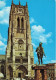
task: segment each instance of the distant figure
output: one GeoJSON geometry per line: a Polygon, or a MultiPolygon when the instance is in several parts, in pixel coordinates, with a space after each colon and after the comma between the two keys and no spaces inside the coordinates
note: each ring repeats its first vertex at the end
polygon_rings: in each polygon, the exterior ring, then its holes
{"type": "Polygon", "coordinates": [[[40,61],[41,59],[41,64],[43,64],[42,57],[43,59],[43,55],[46,57],[44,53],[44,50],[42,46],[42,43],[40,41],[39,46],[38,48],[37,46],[36,53],[37,51],[38,61],[40,65],[40,61]]]}

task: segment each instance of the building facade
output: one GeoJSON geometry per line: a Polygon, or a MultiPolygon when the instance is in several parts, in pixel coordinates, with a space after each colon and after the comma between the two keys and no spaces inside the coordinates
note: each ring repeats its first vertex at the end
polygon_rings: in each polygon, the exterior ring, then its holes
{"type": "Polygon", "coordinates": [[[5,63],[6,63],[5,55],[0,55],[0,77],[2,73],[3,76],[2,77],[6,78],[6,67],[5,63]]]}
{"type": "Polygon", "coordinates": [[[31,77],[29,76],[34,77],[34,72],[31,67],[34,63],[33,51],[33,47],[31,43],[31,33],[29,20],[29,16],[27,2],[25,6],[22,6],[19,1],[19,5],[15,5],[12,0],[11,10],[10,11],[9,22],[8,37],[8,42],[6,52],[6,79],[9,80],[13,78],[25,78],[26,76],[31,77]]]}
{"type": "Polygon", "coordinates": [[[48,66],[47,73],[47,78],[51,80],[56,80],[56,63],[49,63],[51,64],[46,64],[47,68],[48,66]]]}

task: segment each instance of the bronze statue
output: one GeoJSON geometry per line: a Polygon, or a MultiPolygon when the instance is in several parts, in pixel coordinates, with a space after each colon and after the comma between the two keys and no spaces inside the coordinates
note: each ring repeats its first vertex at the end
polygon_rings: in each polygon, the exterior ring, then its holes
{"type": "Polygon", "coordinates": [[[43,46],[42,48],[42,43],[40,41],[39,46],[38,48],[37,46],[36,53],[37,51],[38,61],[40,65],[40,61],[41,59],[41,64],[43,64],[42,57],[43,59],[43,54],[46,58],[44,51],[43,46]]]}

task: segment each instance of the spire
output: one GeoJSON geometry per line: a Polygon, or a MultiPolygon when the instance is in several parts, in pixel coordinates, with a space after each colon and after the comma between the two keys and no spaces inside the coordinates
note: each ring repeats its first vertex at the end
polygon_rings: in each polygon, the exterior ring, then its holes
{"type": "Polygon", "coordinates": [[[13,4],[13,0],[12,0],[12,4],[13,4]]]}
{"type": "Polygon", "coordinates": [[[26,3],[26,8],[27,6],[27,1],[26,3]]]}
{"type": "Polygon", "coordinates": [[[20,2],[19,0],[19,4],[20,6],[20,2]]]}

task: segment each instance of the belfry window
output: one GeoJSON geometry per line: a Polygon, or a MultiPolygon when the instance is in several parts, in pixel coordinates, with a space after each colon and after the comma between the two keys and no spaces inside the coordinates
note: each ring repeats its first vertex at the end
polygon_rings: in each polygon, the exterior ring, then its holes
{"type": "Polygon", "coordinates": [[[23,32],[24,26],[24,19],[22,17],[21,22],[21,32],[23,32]]]}
{"type": "Polygon", "coordinates": [[[20,32],[20,20],[18,16],[17,21],[17,32],[20,32]]]}

